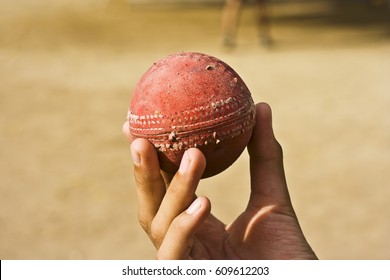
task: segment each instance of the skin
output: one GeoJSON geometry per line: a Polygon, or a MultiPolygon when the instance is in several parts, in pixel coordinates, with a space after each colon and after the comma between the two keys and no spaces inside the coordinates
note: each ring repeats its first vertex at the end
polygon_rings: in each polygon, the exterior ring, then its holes
{"type": "MultiPolygon", "coordinates": [[[[157,259],[318,259],[306,240],[300,226],[292,205],[287,187],[283,164],[283,155],[281,147],[273,135],[271,109],[267,103],[256,104],[256,123],[248,148],[250,159],[251,193],[247,207],[231,224],[226,225],[211,214],[211,202],[205,197],[197,197],[195,193],[206,164],[205,158],[199,150],[194,148],[187,150],[183,157],[178,172],[172,177],[160,171],[157,154],[152,144],[144,139],[135,139],[131,145],[131,152],[134,164],[134,175],[136,183],[139,206],[139,222],[157,249],[157,259]]],[[[123,130],[130,140],[128,125],[124,124],[123,130]]]]}

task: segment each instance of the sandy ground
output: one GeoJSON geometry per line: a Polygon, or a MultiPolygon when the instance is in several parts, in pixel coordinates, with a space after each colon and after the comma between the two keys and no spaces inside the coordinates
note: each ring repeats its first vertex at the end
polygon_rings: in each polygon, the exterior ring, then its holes
{"type": "MultiPolygon", "coordinates": [[[[25,9],[9,3],[0,20],[0,259],[154,259],[154,249],[137,223],[137,206],[128,143],[121,133],[132,91],[138,79],[154,61],[173,52],[188,50],[204,52],[218,57],[230,64],[247,83],[256,102],[265,101],[273,107],[275,132],[284,149],[286,171],[293,203],[306,236],[321,259],[390,259],[390,254],[390,38],[388,14],[380,10],[370,9],[343,16],[325,13],[321,10],[287,9],[281,5],[274,8],[273,35],[276,43],[270,50],[258,45],[252,8],[246,7],[241,18],[237,49],[227,51],[220,46],[220,7],[165,8],[113,7],[106,9],[104,5],[78,8],[32,7],[25,9]]],[[[199,192],[212,200],[213,213],[229,224],[245,207],[248,195],[248,157],[246,153],[224,173],[201,182],[199,192]]]]}

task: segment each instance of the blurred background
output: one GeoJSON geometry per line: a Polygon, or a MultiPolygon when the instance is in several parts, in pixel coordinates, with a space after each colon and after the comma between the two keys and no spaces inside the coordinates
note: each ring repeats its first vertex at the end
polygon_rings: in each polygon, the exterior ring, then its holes
{"type": "MultiPolygon", "coordinates": [[[[241,76],[252,92],[255,102],[265,101],[272,106],[275,133],[284,149],[286,173],[292,200],[304,233],[320,259],[390,259],[390,4],[384,0],[352,0],[348,1],[314,0],[272,0],[267,3],[268,40],[259,40],[258,16],[255,1],[246,1],[242,6],[233,39],[226,43],[222,28],[224,1],[214,0],[110,0],[58,0],[52,1],[34,0],[0,1],[0,259],[154,259],[155,251],[137,221],[137,206],[128,141],[121,133],[132,92],[139,78],[155,61],[171,53],[182,51],[196,51],[216,56],[231,65],[241,76]]],[[[246,207],[249,189],[248,157],[245,151],[237,162],[225,172],[201,182],[199,194],[207,195],[212,201],[213,213],[228,224],[246,207]]]]}

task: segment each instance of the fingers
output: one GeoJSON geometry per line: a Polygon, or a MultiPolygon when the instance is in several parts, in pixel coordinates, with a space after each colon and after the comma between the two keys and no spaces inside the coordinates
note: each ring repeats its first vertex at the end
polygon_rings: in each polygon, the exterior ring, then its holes
{"type": "Polygon", "coordinates": [[[271,109],[268,104],[264,103],[256,104],[256,122],[248,148],[250,159],[251,189],[251,198],[250,203],[259,203],[264,204],[264,200],[267,200],[267,203],[289,204],[290,200],[287,188],[283,164],[283,153],[281,147],[275,138],[272,126],[272,114],[271,109]]]}
{"type": "Polygon", "coordinates": [[[173,220],[157,253],[157,259],[189,259],[194,240],[194,235],[210,213],[211,206],[209,200],[204,197],[197,197],[188,208],[173,220]]]}
{"type": "Polygon", "coordinates": [[[166,188],[167,177],[164,178],[161,174],[157,152],[152,144],[148,141],[144,139],[135,139],[131,145],[131,152],[134,164],[134,173],[137,191],[139,206],[139,222],[157,248],[161,246],[166,234],[172,223],[191,203],[196,198],[195,193],[197,187],[206,165],[206,160],[200,150],[196,149],[190,149],[185,152],[179,169],[175,176],[171,180],[169,177],[170,185],[166,188]]]}
{"type": "Polygon", "coordinates": [[[129,127],[129,122],[127,121],[123,124],[122,129],[122,131],[129,140],[131,140],[131,137],[129,127]]]}
{"type": "MultiPolygon", "coordinates": [[[[133,139],[130,133],[129,126],[129,122],[127,121],[123,124],[122,129],[122,131],[127,138],[131,141],[133,140],[133,139]]],[[[165,172],[161,171],[161,173],[164,179],[166,185],[169,185],[173,177],[173,175],[165,172]]]]}
{"type": "Polygon", "coordinates": [[[156,214],[157,213],[166,191],[165,182],[161,175],[157,154],[154,147],[148,140],[138,138],[134,140],[131,145],[131,152],[134,164],[134,175],[137,189],[137,193],[139,205],[139,221],[144,230],[149,234],[150,232],[150,225],[156,214]]]}
{"type": "Polygon", "coordinates": [[[265,161],[276,159],[280,160],[282,157],[282,152],[280,146],[275,138],[272,125],[272,114],[271,109],[269,105],[265,103],[256,104],[256,124],[253,130],[252,137],[248,146],[248,150],[251,157],[253,159],[265,161]]]}
{"type": "Polygon", "coordinates": [[[189,149],[184,154],[178,171],[171,182],[164,198],[161,203],[160,207],[152,223],[153,240],[154,238],[158,247],[159,246],[166,233],[171,225],[172,221],[190,205],[192,201],[196,198],[195,193],[197,187],[206,165],[205,157],[203,155],[198,149],[189,149]]]}

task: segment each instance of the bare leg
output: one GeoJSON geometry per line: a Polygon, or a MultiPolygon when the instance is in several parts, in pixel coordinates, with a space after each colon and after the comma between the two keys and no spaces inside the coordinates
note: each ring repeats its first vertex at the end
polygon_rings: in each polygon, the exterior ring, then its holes
{"type": "Polygon", "coordinates": [[[260,39],[261,44],[268,46],[272,44],[272,41],[270,29],[270,18],[269,11],[268,0],[257,0],[257,20],[259,36],[259,41],[260,39]]]}
{"type": "Polygon", "coordinates": [[[222,26],[223,44],[228,47],[232,47],[235,45],[235,41],[237,30],[238,21],[240,10],[242,4],[242,0],[226,0],[223,10],[222,19],[222,26]]]}

